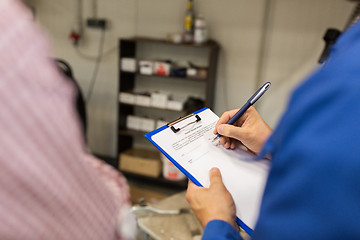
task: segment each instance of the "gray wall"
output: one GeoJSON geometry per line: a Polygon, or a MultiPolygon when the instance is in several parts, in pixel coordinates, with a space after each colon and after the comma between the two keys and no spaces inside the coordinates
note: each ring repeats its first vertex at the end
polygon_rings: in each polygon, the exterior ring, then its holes
{"type": "MultiPolygon", "coordinates": [[[[323,48],[322,36],[327,27],[343,28],[354,4],[340,0],[196,0],[196,10],[206,17],[209,28],[210,37],[218,41],[221,46],[217,82],[215,112],[220,115],[226,110],[238,107],[243,104],[259,84],[268,81],[273,83],[271,89],[257,106],[263,117],[271,126],[275,126],[278,119],[286,105],[291,89],[316,66],[316,62],[323,48]]],[[[89,124],[88,143],[93,152],[105,155],[116,156],[116,140],[118,72],[117,45],[118,38],[136,36],[165,37],[167,33],[182,31],[183,16],[186,5],[186,0],[98,0],[98,16],[107,18],[112,23],[106,33],[105,50],[114,50],[103,58],[92,98],[88,104],[89,124]]],[[[76,77],[85,93],[87,93],[95,61],[80,57],[69,40],[69,33],[75,22],[75,11],[76,1],[70,0],[53,1],[37,0],[27,0],[36,6],[38,20],[47,32],[53,44],[53,55],[67,60],[73,65],[76,77]]],[[[86,28],[84,39],[79,48],[88,55],[96,55],[100,37],[100,31],[86,28]]],[[[85,18],[92,15],[91,0],[83,0],[85,18]]]]}

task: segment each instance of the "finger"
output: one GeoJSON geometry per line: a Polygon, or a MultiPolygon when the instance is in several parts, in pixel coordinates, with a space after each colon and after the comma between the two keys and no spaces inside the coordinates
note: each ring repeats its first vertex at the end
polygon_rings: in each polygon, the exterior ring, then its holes
{"type": "Polygon", "coordinates": [[[225,148],[229,148],[230,144],[229,145],[230,139],[227,137],[222,136],[220,140],[220,142],[225,148]]]}
{"type": "Polygon", "coordinates": [[[188,183],[188,187],[185,195],[186,200],[190,203],[191,202],[194,195],[193,195],[196,190],[196,185],[189,179],[188,183]]]}
{"type": "MultiPolygon", "coordinates": [[[[247,110],[234,124],[234,126],[239,126],[241,127],[247,119],[251,119],[255,113],[255,115],[257,114],[256,109],[252,106],[250,106],[247,110]]],[[[221,124],[220,124],[216,127],[218,128],[221,124]]]]}
{"type": "Polygon", "coordinates": [[[246,119],[247,118],[251,115],[252,115],[254,111],[256,112],[255,108],[252,106],[251,105],[239,119],[238,119],[237,123],[240,124],[238,123],[242,124],[246,119]]]}
{"type": "Polygon", "coordinates": [[[224,112],[222,116],[220,118],[216,124],[214,131],[214,135],[215,134],[218,132],[218,129],[217,129],[219,125],[227,123],[232,116],[234,116],[239,109],[235,109],[228,111],[224,112]]]}
{"type": "Polygon", "coordinates": [[[227,138],[226,143],[225,142],[224,146],[227,150],[230,146],[230,139],[227,138]]]}
{"type": "Polygon", "coordinates": [[[226,143],[227,149],[231,148],[231,144],[233,139],[229,138],[228,137],[227,145],[226,143]]]}
{"type": "Polygon", "coordinates": [[[228,138],[223,136],[220,138],[220,142],[222,145],[226,145],[224,144],[226,143],[228,138]]]}
{"type": "Polygon", "coordinates": [[[188,191],[190,187],[191,190],[195,190],[200,188],[202,188],[198,186],[189,179],[188,182],[188,191]]]}
{"type": "Polygon", "coordinates": [[[234,139],[230,139],[230,147],[231,149],[235,149],[236,147],[236,141],[234,139]]]}
{"type": "Polygon", "coordinates": [[[210,182],[210,189],[213,186],[220,184],[223,185],[222,177],[219,169],[215,167],[211,169],[209,174],[210,182]]]}
{"type": "Polygon", "coordinates": [[[220,125],[218,129],[220,130],[219,133],[224,136],[227,137],[236,139],[240,141],[245,138],[247,137],[247,130],[243,129],[245,128],[230,125],[226,124],[222,124],[224,125],[220,125]]]}
{"type": "Polygon", "coordinates": [[[240,126],[238,127],[244,126],[242,125],[246,122],[244,121],[251,120],[253,117],[254,111],[256,111],[254,107],[253,109],[252,105],[234,124],[234,126],[240,126]]]}

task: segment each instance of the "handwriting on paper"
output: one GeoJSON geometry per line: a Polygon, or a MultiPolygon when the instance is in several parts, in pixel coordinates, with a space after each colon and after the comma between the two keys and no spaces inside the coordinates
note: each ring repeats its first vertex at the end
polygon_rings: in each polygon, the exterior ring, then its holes
{"type": "Polygon", "coordinates": [[[203,137],[205,133],[206,133],[214,128],[216,124],[216,122],[214,122],[204,127],[201,125],[200,125],[193,129],[185,133],[185,137],[176,142],[172,144],[172,146],[174,149],[175,150],[179,150],[184,147],[201,137],[203,137]]]}

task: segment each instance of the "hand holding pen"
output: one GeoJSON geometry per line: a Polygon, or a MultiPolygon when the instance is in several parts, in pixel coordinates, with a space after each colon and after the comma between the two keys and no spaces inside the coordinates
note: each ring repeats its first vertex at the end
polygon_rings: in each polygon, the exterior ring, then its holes
{"type": "Polygon", "coordinates": [[[226,148],[230,148],[234,149],[237,141],[235,140],[241,141],[247,148],[256,153],[260,151],[264,143],[268,137],[272,133],[271,129],[261,117],[255,109],[256,108],[251,107],[265,92],[269,87],[271,83],[266,83],[249,99],[241,109],[235,109],[224,113],[219,120],[216,125],[214,132],[217,136],[215,137],[214,141],[220,136],[224,136],[219,140],[224,146],[226,148]]]}

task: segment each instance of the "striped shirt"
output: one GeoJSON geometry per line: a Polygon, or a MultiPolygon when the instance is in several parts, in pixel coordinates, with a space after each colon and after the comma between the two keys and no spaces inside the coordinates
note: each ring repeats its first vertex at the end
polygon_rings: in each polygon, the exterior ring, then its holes
{"type": "Polygon", "coordinates": [[[129,205],[129,196],[127,182],[118,172],[87,153],[74,105],[75,90],[72,84],[64,79],[49,56],[48,45],[42,33],[32,20],[32,16],[19,0],[0,0],[0,196],[0,239],[131,239],[135,225],[128,213],[129,205]]]}

